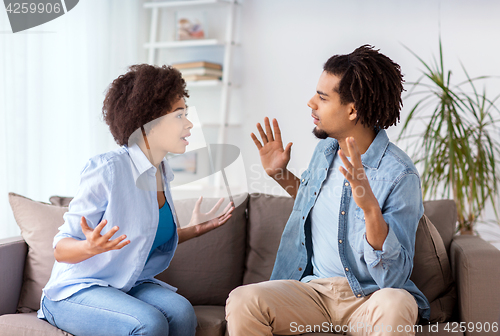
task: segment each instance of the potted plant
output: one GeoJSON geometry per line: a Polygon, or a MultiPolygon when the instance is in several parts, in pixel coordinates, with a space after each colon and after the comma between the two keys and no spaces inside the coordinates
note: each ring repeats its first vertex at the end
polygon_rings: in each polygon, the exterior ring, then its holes
{"type": "Polygon", "coordinates": [[[454,198],[458,212],[458,230],[463,233],[472,233],[474,225],[485,208],[487,201],[492,203],[497,219],[498,215],[496,208],[499,185],[498,159],[500,152],[500,146],[492,132],[496,130],[496,125],[500,110],[494,105],[500,95],[491,99],[487,98],[485,88],[480,92],[476,85],[476,81],[483,81],[487,76],[471,78],[462,64],[467,80],[457,84],[452,84],[452,71],[444,69],[442,44],[439,39],[439,61],[431,65],[407,48],[421,63],[425,68],[421,77],[413,84],[407,97],[416,97],[417,101],[413,106],[404,124],[398,139],[411,139],[410,152],[416,164],[422,166],[421,176],[423,196],[454,198]],[[411,132],[416,128],[417,132],[411,132]],[[421,121],[419,126],[417,120],[421,121]]]}

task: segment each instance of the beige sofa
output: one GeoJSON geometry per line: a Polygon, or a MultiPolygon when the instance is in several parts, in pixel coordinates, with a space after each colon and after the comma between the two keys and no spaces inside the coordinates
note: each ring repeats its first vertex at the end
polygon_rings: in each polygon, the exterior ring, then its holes
{"type": "MultiPolygon", "coordinates": [[[[293,205],[292,198],[260,194],[236,195],[235,200],[240,203],[230,221],[218,229],[179,245],[170,267],[157,277],[179,288],[178,292],[188,298],[195,308],[198,319],[197,336],[225,335],[224,303],[229,293],[236,286],[268,280],[271,273],[281,234],[293,205]]],[[[454,231],[456,220],[456,208],[452,200],[425,202],[425,216],[421,219],[417,233],[415,262],[412,279],[428,298],[432,308],[431,323],[421,321],[421,327],[417,327],[417,335],[439,335],[448,334],[447,329],[458,331],[465,326],[466,332],[454,332],[453,335],[495,335],[491,330],[500,315],[500,251],[476,236],[455,236],[454,231]],[[490,332],[483,332],[488,324],[490,332]]],[[[62,221],[62,217],[70,198],[52,197],[51,204],[34,201],[11,193],[9,199],[23,236],[0,240],[0,335],[7,336],[20,335],[35,336],[70,335],[36,318],[41,291],[50,274],[54,259],[51,246],[52,239],[62,221]]],[[[174,202],[181,225],[187,223],[195,200],[191,199],[174,202]]],[[[207,209],[214,203],[215,199],[205,199],[207,209]]]]}

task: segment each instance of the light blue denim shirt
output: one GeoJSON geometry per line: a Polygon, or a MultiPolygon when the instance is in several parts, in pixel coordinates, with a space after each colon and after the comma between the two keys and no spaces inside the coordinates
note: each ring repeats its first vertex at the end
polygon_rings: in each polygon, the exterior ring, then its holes
{"type": "MultiPolygon", "coordinates": [[[[369,148],[361,157],[364,168],[372,190],[377,199],[385,221],[388,225],[389,231],[381,250],[374,250],[366,239],[365,221],[363,211],[355,204],[349,182],[344,179],[338,222],[338,249],[345,275],[355,296],[363,297],[381,288],[403,288],[414,296],[418,305],[420,317],[429,319],[430,311],[428,300],[410,279],[413,263],[415,239],[418,223],[424,212],[419,175],[411,159],[401,150],[390,142],[385,131],[380,130],[369,148]]],[[[311,273],[311,229],[308,217],[333,159],[339,147],[336,139],[328,138],[320,141],[316,147],[308,168],[301,176],[299,189],[295,200],[293,209],[282,235],[271,279],[292,279],[299,280],[311,273]]]]}
{"type": "MultiPolygon", "coordinates": [[[[69,206],[69,210],[64,216],[64,221],[53,241],[53,248],[62,239],[67,237],[82,240],[86,239],[82,231],[80,223],[81,217],[85,217],[90,228],[94,228],[105,218],[108,222],[100,234],[105,234],[114,226],[119,226],[119,230],[111,239],[126,234],[131,243],[119,250],[114,250],[99,254],[79,263],[73,264],[55,262],[49,281],[43,290],[42,296],[54,301],[62,300],[82,289],[93,285],[110,286],[127,292],[134,286],[144,282],[154,282],[176,292],[176,288],[153,278],[167,268],[174,254],[178,241],[177,230],[169,241],[154,250],[149,260],[147,260],[156,235],[159,217],[159,208],[157,200],[156,169],[136,144],[130,147],[124,146],[116,150],[91,158],[82,171],[79,189],[69,206]]],[[[171,208],[175,225],[178,225],[169,185],[173,177],[173,173],[165,159],[161,162],[166,199],[171,208]]],[[[44,317],[41,308],[37,316],[44,317]]]]}

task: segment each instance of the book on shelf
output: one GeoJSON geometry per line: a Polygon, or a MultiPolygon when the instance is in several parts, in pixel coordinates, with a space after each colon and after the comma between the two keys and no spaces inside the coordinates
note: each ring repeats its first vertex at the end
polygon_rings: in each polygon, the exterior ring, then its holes
{"type": "Polygon", "coordinates": [[[183,76],[196,75],[205,75],[222,77],[222,74],[223,76],[222,70],[207,68],[203,67],[200,67],[196,68],[192,68],[180,69],[180,73],[181,72],[183,76]]]}
{"type": "Polygon", "coordinates": [[[180,70],[180,69],[197,68],[208,68],[212,69],[221,70],[222,69],[222,65],[220,64],[203,61],[196,61],[198,62],[194,62],[180,63],[172,64],[172,68],[173,67],[180,70]]]}
{"type": "Polygon", "coordinates": [[[201,75],[189,75],[185,76],[183,75],[184,80],[187,81],[194,81],[213,80],[219,80],[220,78],[220,76],[201,75]]]}

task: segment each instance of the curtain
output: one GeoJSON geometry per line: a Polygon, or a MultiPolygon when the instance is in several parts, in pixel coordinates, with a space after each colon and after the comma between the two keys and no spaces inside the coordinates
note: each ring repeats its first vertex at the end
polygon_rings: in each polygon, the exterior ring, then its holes
{"type": "Polygon", "coordinates": [[[146,61],[146,54],[142,46],[147,39],[149,14],[142,6],[142,0],[84,0],[63,16],[45,24],[26,31],[12,34],[6,11],[0,10],[0,238],[15,236],[20,233],[12,214],[8,200],[8,192],[14,192],[35,200],[47,202],[51,195],[75,195],[79,182],[79,173],[89,158],[117,147],[101,117],[102,104],[107,86],[118,76],[126,72],[128,66],[146,61]]]}

